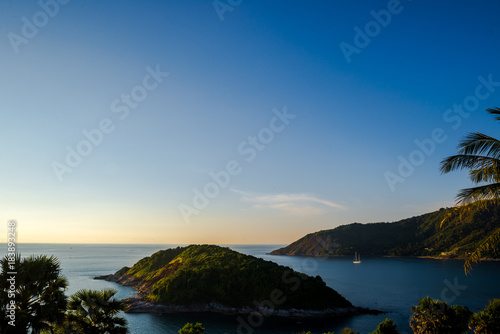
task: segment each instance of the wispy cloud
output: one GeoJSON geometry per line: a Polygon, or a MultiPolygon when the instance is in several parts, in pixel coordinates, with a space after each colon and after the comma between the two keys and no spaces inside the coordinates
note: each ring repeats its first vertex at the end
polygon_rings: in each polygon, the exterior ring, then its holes
{"type": "Polygon", "coordinates": [[[270,194],[258,194],[246,192],[234,189],[231,189],[231,191],[240,195],[243,202],[250,203],[255,208],[269,208],[284,211],[296,215],[317,215],[325,212],[326,208],[345,209],[343,205],[319,198],[313,195],[305,193],[292,193],[270,194]]]}

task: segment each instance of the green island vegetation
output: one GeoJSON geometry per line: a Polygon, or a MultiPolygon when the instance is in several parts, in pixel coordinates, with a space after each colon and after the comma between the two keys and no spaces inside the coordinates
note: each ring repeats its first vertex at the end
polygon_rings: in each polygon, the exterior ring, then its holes
{"type": "Polygon", "coordinates": [[[186,323],[185,326],[178,331],[179,334],[204,334],[205,330],[205,328],[203,328],[201,323],[194,323],[196,324],[190,323],[186,323]]]}
{"type": "Polygon", "coordinates": [[[352,304],[325,283],[320,276],[312,277],[295,271],[288,267],[281,266],[273,262],[240,253],[227,248],[213,245],[190,245],[190,246],[158,251],[151,256],[141,259],[131,268],[126,267],[111,276],[109,280],[133,286],[146,295],[148,300],[159,303],[181,305],[217,303],[230,307],[256,307],[255,302],[273,299],[272,304],[275,309],[322,310],[340,308],[353,308],[352,304]]]}
{"type": "MultiPolygon", "coordinates": [[[[489,202],[472,210],[463,210],[459,212],[454,208],[443,208],[435,212],[413,217],[390,223],[372,223],[366,224],[354,223],[309,234],[285,247],[270,253],[276,255],[338,256],[352,256],[356,251],[364,255],[375,256],[425,256],[449,258],[454,257],[465,257],[472,252],[496,231],[500,217],[500,205],[495,202],[489,202]],[[441,223],[446,220],[446,224],[441,223]]],[[[482,253],[483,257],[498,258],[498,250],[491,248],[482,253]]]]}

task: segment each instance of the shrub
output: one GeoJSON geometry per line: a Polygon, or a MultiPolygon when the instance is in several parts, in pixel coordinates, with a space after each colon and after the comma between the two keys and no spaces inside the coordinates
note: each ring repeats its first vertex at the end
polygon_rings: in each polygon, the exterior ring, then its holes
{"type": "Polygon", "coordinates": [[[429,297],[425,297],[420,300],[418,305],[411,308],[412,312],[415,312],[411,316],[410,325],[411,329],[417,334],[452,334],[467,332],[469,320],[472,314],[467,307],[461,306],[450,306],[445,302],[433,299],[429,297]]]}
{"type": "Polygon", "coordinates": [[[205,330],[202,326],[202,324],[200,323],[193,324],[191,323],[186,323],[184,327],[177,332],[180,334],[203,334],[205,330]]]}
{"type": "Polygon", "coordinates": [[[377,326],[376,330],[371,333],[372,334],[398,334],[397,327],[397,326],[391,319],[387,318],[377,326]]]}
{"type": "Polygon", "coordinates": [[[343,329],[341,333],[342,334],[359,334],[359,332],[357,332],[354,330],[346,327],[346,328],[343,329]]]}
{"type": "Polygon", "coordinates": [[[470,322],[469,327],[474,330],[474,333],[479,334],[493,334],[500,333],[500,299],[495,299],[486,306],[484,310],[473,315],[470,322]]]}

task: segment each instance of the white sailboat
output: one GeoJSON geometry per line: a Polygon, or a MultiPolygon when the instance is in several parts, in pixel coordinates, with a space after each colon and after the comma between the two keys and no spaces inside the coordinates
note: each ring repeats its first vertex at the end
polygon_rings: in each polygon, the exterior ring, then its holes
{"type": "Polygon", "coordinates": [[[353,263],[361,263],[360,256],[356,251],[355,253],[355,257],[353,261],[353,263]]]}

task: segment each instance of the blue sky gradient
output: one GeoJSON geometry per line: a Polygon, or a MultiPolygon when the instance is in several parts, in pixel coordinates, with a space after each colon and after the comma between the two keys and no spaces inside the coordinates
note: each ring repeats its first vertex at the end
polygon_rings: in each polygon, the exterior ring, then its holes
{"type": "Polygon", "coordinates": [[[498,125],[483,109],[500,105],[499,1],[367,1],[355,2],[305,1],[92,1],[5,1],[0,3],[0,78],[2,127],[0,133],[0,222],[12,219],[17,219],[19,242],[188,243],[288,243],[311,232],[353,222],[393,221],[453,205],[457,190],[470,186],[465,173],[439,174],[439,161],[455,152],[459,140],[473,130],[496,136],[498,125]],[[97,134],[89,152],[74,169],[67,164],[68,149],[77,151],[80,143],[88,140],[82,132],[98,129],[103,120],[109,133],[97,134]],[[229,181],[216,189],[211,174],[226,170],[230,161],[234,170],[229,181]],[[193,201],[199,189],[208,203],[197,208],[193,201]],[[342,42],[358,49],[347,58],[341,48],[342,42]],[[203,193],[206,186],[218,194],[211,199],[203,193]],[[405,170],[400,160],[418,162],[405,170]],[[59,174],[53,164],[71,169],[59,174]],[[452,109],[466,103],[461,115],[452,109]],[[154,80],[153,72],[169,73],[154,80]],[[294,116],[281,121],[284,112],[294,116]],[[439,142],[431,134],[437,129],[439,142]],[[379,24],[375,17],[386,18],[379,24]],[[356,37],[360,30],[367,36],[356,37]],[[428,145],[421,148],[414,141],[428,145]]]}

